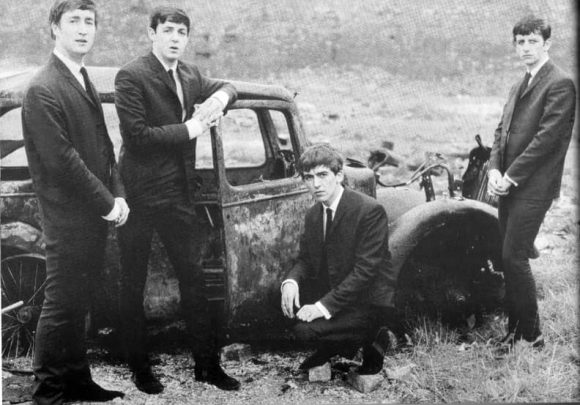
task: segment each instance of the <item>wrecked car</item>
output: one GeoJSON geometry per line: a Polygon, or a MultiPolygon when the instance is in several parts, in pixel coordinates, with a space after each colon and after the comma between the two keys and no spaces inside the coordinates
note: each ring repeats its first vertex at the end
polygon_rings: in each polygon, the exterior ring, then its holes
{"type": "MultiPolygon", "coordinates": [[[[305,212],[314,202],[296,170],[295,163],[302,152],[310,143],[302,125],[294,94],[283,87],[232,81],[240,96],[211,135],[198,139],[196,165],[199,188],[196,210],[210,228],[203,249],[203,265],[214,308],[224,315],[228,338],[247,341],[267,339],[283,333],[284,323],[277,298],[280,284],[297,251],[305,212]]],[[[389,217],[389,242],[394,276],[398,278],[398,288],[391,300],[401,311],[409,313],[422,312],[460,321],[501,307],[503,295],[497,210],[489,204],[462,196],[451,173],[441,164],[424,164],[403,184],[380,186],[375,171],[355,160],[347,159],[345,175],[348,186],[374,197],[384,205],[389,217]],[[448,189],[445,196],[437,196],[430,180],[437,166],[448,171],[448,189]]],[[[45,274],[41,221],[23,147],[20,113],[23,92],[33,70],[0,78],[0,135],[2,151],[0,202],[2,215],[1,219],[2,335],[4,357],[29,353],[42,303],[45,274]]],[[[160,243],[154,240],[144,301],[146,315],[151,322],[169,322],[179,318],[179,288],[160,243]]],[[[118,247],[111,227],[105,267],[96,285],[89,319],[89,331],[107,327],[112,328],[123,320],[117,310],[118,288],[118,247]]],[[[113,80],[118,69],[92,67],[88,71],[99,91],[111,137],[117,154],[121,143],[115,109],[113,80]]]]}

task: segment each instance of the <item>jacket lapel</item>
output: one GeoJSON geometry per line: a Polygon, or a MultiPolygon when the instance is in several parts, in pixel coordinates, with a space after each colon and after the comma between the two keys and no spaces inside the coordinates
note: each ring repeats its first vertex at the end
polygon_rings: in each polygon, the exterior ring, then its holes
{"type": "Polygon", "coordinates": [[[553,63],[549,59],[540,69],[534,77],[533,77],[531,82],[527,87],[522,93],[520,99],[527,95],[534,87],[546,77],[549,72],[553,67],[553,63]]]}
{"type": "Polygon", "coordinates": [[[189,113],[191,109],[193,101],[192,95],[191,95],[189,90],[191,87],[192,83],[195,79],[188,70],[183,67],[183,63],[179,61],[178,66],[178,71],[183,91],[184,109],[186,112],[186,119],[190,118],[189,117],[189,113]]]}
{"type": "Polygon", "coordinates": [[[343,218],[348,211],[350,207],[350,203],[351,191],[345,187],[344,190],[336,210],[329,233],[332,234],[343,218]]]}
{"type": "Polygon", "coordinates": [[[150,67],[153,72],[153,76],[156,80],[160,81],[171,91],[178,103],[179,103],[179,98],[168,74],[164,67],[154,54],[152,53],[147,55],[147,59],[150,67]]]}
{"type": "Polygon", "coordinates": [[[51,62],[59,71],[63,76],[81,95],[83,97],[94,107],[98,109],[98,108],[89,96],[87,92],[68,68],[56,55],[52,54],[51,58],[51,62]]]}

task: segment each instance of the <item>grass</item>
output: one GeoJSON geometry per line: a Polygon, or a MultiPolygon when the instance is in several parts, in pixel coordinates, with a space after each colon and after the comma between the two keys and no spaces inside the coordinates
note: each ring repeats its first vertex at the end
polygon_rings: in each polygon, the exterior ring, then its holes
{"type": "MultiPolygon", "coordinates": [[[[253,2],[216,1],[194,6],[184,1],[175,2],[196,14],[197,23],[186,59],[196,59],[203,71],[219,77],[280,84],[299,92],[296,99],[309,138],[315,141],[330,140],[345,154],[365,161],[369,151],[390,140],[395,143],[394,151],[410,163],[424,158],[425,152],[462,153],[475,146],[474,137],[478,132],[489,146],[509,86],[521,72],[509,47],[509,28],[524,11],[545,12],[554,22],[556,40],[551,51],[554,60],[573,72],[576,59],[573,1],[486,1],[442,0],[414,7],[402,1],[382,2],[316,1],[312,7],[295,7],[295,0],[281,0],[275,8],[253,2]],[[207,33],[215,54],[206,59],[195,55],[207,33]]],[[[547,345],[541,352],[521,347],[504,359],[496,360],[487,342],[505,332],[505,317],[492,315],[485,324],[473,330],[452,329],[434,319],[411,319],[414,345],[411,351],[393,353],[384,360],[387,371],[407,367],[411,371],[399,379],[388,379],[378,390],[368,394],[357,393],[338,377],[326,384],[310,384],[291,374],[305,354],[300,352],[259,352],[255,357],[269,361],[266,365],[227,363],[226,367],[244,382],[239,396],[229,396],[192,381],[187,353],[161,354],[170,401],[181,403],[194,399],[207,403],[365,403],[389,402],[408,403],[477,402],[579,402],[578,289],[577,135],[575,135],[565,170],[562,201],[551,210],[540,233],[546,244],[541,257],[531,263],[537,282],[541,318],[547,345]],[[299,387],[281,395],[280,386],[291,380],[299,387]],[[467,334],[475,343],[461,345],[460,338],[467,334]]],[[[52,45],[45,31],[46,10],[53,1],[43,0],[37,8],[31,0],[0,2],[0,12],[7,22],[0,29],[2,39],[13,46],[0,47],[1,67],[43,63],[52,45]]],[[[118,65],[148,49],[143,33],[147,15],[139,11],[139,4],[157,5],[160,1],[101,2],[104,11],[96,49],[88,63],[102,65],[118,65]]],[[[92,369],[96,380],[129,392],[127,403],[157,402],[135,391],[125,367],[97,358],[92,369]]],[[[409,175],[404,169],[391,169],[399,179],[409,175]]],[[[454,164],[455,175],[461,175],[465,162],[454,164]]]]}

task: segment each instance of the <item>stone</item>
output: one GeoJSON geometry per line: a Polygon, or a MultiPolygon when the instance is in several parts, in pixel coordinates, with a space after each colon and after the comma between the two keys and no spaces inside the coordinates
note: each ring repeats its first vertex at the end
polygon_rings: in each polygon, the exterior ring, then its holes
{"type": "Polygon", "coordinates": [[[356,389],[362,393],[368,393],[373,391],[377,389],[381,384],[384,380],[382,373],[380,373],[369,375],[360,375],[352,370],[348,374],[347,379],[348,383],[356,389]]]}
{"type": "Polygon", "coordinates": [[[386,368],[387,378],[397,380],[403,381],[408,380],[411,375],[412,370],[415,365],[413,364],[409,364],[404,366],[395,368],[386,368]]]}
{"type": "Polygon", "coordinates": [[[229,345],[222,348],[220,357],[222,362],[227,361],[245,361],[249,360],[252,356],[251,346],[247,344],[235,343],[229,345]]]}
{"type": "Polygon", "coordinates": [[[320,366],[309,369],[308,374],[308,380],[311,382],[326,382],[331,380],[331,370],[330,363],[328,362],[320,366]]]}

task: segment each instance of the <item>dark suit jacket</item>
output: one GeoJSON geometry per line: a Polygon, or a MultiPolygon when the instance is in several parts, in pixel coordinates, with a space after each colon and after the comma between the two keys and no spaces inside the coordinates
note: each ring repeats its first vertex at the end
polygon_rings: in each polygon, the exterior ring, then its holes
{"type": "MultiPolygon", "coordinates": [[[[126,185],[130,206],[154,206],[162,203],[166,196],[185,192],[191,200],[197,187],[194,174],[195,164],[195,140],[189,141],[187,128],[182,119],[182,108],[177,95],[173,88],[168,74],[155,55],[151,53],[127,64],[118,73],[115,80],[115,102],[120,121],[120,126],[123,143],[120,160],[121,175],[126,185]]],[[[196,66],[179,61],[177,69],[183,89],[186,114],[185,120],[190,119],[194,112],[194,104],[202,103],[216,91],[223,90],[229,94],[231,103],[238,97],[235,88],[226,82],[210,79],[201,75],[196,66]]]]}
{"type": "Polygon", "coordinates": [[[24,96],[22,111],[23,132],[30,171],[40,203],[45,227],[53,225],[59,227],[82,227],[86,220],[103,221],[100,217],[108,214],[114,206],[114,197],[124,197],[124,191],[117,171],[112,144],[108,135],[100,103],[95,105],[82,86],[58,57],[52,55],[48,63],[33,78],[24,96]]]}
{"type": "Polygon", "coordinates": [[[510,195],[514,198],[548,200],[558,197],[560,188],[565,156],[570,140],[574,122],[576,95],[574,84],[571,78],[549,60],[539,71],[517,101],[516,98],[521,81],[512,87],[499,124],[495,132],[495,137],[490,158],[490,168],[505,173],[519,185],[510,189],[510,195]]]}
{"type": "MultiPolygon", "coordinates": [[[[331,291],[323,291],[320,300],[332,316],[351,305],[368,304],[380,306],[388,306],[387,298],[394,289],[396,280],[392,279],[390,268],[390,255],[388,249],[388,222],[385,210],[378,202],[370,197],[353,190],[345,189],[337,208],[327,240],[328,257],[328,269],[331,291]]],[[[289,273],[287,278],[296,280],[299,285],[318,282],[323,241],[323,204],[317,203],[307,212],[304,232],[300,240],[299,253],[296,263],[289,273]]]]}

